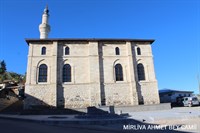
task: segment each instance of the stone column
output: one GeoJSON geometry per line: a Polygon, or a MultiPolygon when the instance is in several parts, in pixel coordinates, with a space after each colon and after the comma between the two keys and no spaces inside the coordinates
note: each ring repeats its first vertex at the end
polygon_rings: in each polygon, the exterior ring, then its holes
{"type": "Polygon", "coordinates": [[[144,66],[146,71],[145,70],[146,74],[145,72],[146,80],[146,82],[144,83],[141,82],[142,92],[144,96],[144,104],[159,104],[160,102],[158,90],[158,84],[155,76],[154,63],[153,58],[151,45],[150,44],[146,44],[145,47],[148,51],[146,53],[145,57],[143,57],[143,61],[145,62],[146,66],[144,66]]]}
{"type": "Polygon", "coordinates": [[[58,49],[58,42],[53,42],[52,48],[52,52],[51,67],[49,68],[50,70],[50,76],[49,78],[51,86],[51,95],[52,93],[51,99],[52,103],[51,105],[56,107],[57,105],[57,86],[58,70],[57,66],[58,60],[58,55],[57,57],[58,49]]]}
{"type": "Polygon", "coordinates": [[[34,76],[34,72],[32,75],[32,69],[31,71],[32,65],[32,60],[33,52],[33,48],[32,44],[29,44],[28,58],[27,67],[26,80],[26,85],[32,84],[31,83],[31,76],[34,76]]]}
{"type": "Polygon", "coordinates": [[[98,42],[89,42],[89,62],[90,84],[91,84],[90,87],[91,88],[90,91],[90,95],[91,101],[90,105],[93,106],[97,106],[101,104],[100,89],[100,72],[99,57],[98,46],[98,42]]]}
{"type": "Polygon", "coordinates": [[[30,92],[31,86],[30,88],[31,82],[31,76],[35,76],[32,74],[32,60],[33,52],[33,48],[32,44],[29,44],[28,58],[27,67],[26,77],[25,90],[26,99],[24,101],[23,105],[24,109],[28,109],[30,104],[29,101],[30,97],[29,99],[30,92]]]}
{"type": "Polygon", "coordinates": [[[128,77],[130,84],[130,90],[131,104],[134,105],[138,105],[138,96],[136,87],[135,74],[135,69],[133,59],[134,61],[133,57],[134,58],[132,50],[131,42],[126,42],[127,49],[127,53],[128,63],[129,65],[128,66],[129,76],[128,74],[129,78],[128,77]]]}

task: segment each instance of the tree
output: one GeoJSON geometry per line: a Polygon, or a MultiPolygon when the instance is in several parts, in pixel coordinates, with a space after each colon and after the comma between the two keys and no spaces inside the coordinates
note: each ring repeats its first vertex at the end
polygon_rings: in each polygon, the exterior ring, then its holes
{"type": "Polygon", "coordinates": [[[1,83],[5,80],[10,80],[14,81],[18,83],[25,83],[26,79],[26,74],[24,75],[13,72],[9,72],[5,71],[8,70],[6,68],[6,64],[4,60],[2,61],[0,61],[0,83],[1,83]]]}
{"type": "Polygon", "coordinates": [[[7,69],[6,68],[6,64],[4,60],[0,62],[0,74],[4,74],[5,73],[7,69]]]}
{"type": "Polygon", "coordinates": [[[0,82],[2,82],[7,79],[6,68],[6,64],[4,60],[2,61],[0,61],[0,82]]]}
{"type": "Polygon", "coordinates": [[[26,73],[20,77],[22,77],[22,83],[25,84],[26,80],[26,73]]]}

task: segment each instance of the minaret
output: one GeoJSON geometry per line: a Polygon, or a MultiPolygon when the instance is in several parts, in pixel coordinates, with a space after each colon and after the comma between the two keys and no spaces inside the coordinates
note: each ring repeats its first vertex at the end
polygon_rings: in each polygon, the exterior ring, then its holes
{"type": "Polygon", "coordinates": [[[46,8],[44,10],[42,17],[42,22],[39,26],[40,35],[40,39],[44,39],[48,38],[48,34],[50,31],[50,25],[48,23],[49,13],[48,6],[46,6],[46,8]]]}

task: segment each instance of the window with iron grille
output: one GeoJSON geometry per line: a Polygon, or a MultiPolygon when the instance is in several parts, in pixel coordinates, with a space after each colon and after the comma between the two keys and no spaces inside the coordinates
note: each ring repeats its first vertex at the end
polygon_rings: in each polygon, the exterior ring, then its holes
{"type": "Polygon", "coordinates": [[[115,75],[116,81],[123,81],[123,69],[121,65],[122,64],[116,64],[115,67],[115,75]]]}
{"type": "Polygon", "coordinates": [[[63,82],[71,82],[71,66],[69,64],[65,64],[63,67],[63,82]]]}
{"type": "Polygon", "coordinates": [[[38,82],[47,82],[47,68],[48,70],[47,65],[43,64],[42,64],[39,66],[39,71],[38,82]]]}
{"type": "Polygon", "coordinates": [[[137,65],[138,81],[139,80],[140,81],[141,80],[145,80],[145,73],[143,63],[142,65],[141,63],[137,65]]]}

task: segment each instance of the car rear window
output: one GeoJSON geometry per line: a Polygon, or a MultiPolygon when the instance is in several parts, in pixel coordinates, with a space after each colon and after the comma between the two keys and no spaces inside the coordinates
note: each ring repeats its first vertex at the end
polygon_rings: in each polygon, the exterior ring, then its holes
{"type": "Polygon", "coordinates": [[[192,98],[192,100],[197,101],[199,99],[195,98],[192,98]]]}

